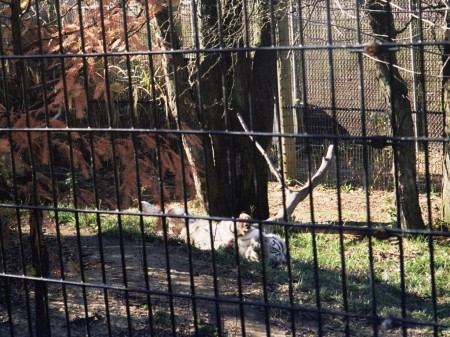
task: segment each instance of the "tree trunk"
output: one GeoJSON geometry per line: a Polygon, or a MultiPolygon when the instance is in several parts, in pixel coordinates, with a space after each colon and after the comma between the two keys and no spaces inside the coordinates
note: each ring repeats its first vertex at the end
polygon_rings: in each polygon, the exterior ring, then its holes
{"type": "MultiPolygon", "coordinates": [[[[448,224],[450,224],[450,143],[444,143],[444,152],[443,175],[443,179],[442,183],[443,187],[442,196],[442,203],[443,221],[448,224]]],[[[443,95],[445,120],[444,137],[446,138],[450,137],[450,81],[444,77],[443,95]]]]}
{"type": "MultiPolygon", "coordinates": [[[[182,54],[173,54],[162,59],[167,97],[171,112],[185,129],[200,130],[243,131],[235,113],[239,112],[254,131],[271,131],[273,123],[274,72],[275,66],[273,51],[257,51],[253,53],[237,52],[231,54],[211,53],[198,54],[192,66],[188,68],[188,62],[182,54]],[[189,80],[194,78],[197,84],[194,88],[189,80]],[[191,75],[188,69],[195,69],[191,75]]],[[[263,158],[246,135],[241,138],[210,134],[198,137],[183,135],[183,144],[188,160],[194,168],[197,194],[205,201],[206,207],[210,215],[226,216],[237,216],[240,212],[255,209],[255,215],[261,218],[268,218],[268,202],[267,193],[268,171],[263,158]]],[[[198,48],[229,47],[243,47],[243,36],[236,33],[243,26],[238,22],[243,19],[238,15],[225,17],[232,18],[232,24],[222,25],[227,28],[219,33],[217,24],[218,12],[215,1],[209,0],[198,1],[198,48]],[[223,45],[223,40],[230,41],[233,45],[223,45]]],[[[156,17],[159,38],[174,49],[179,49],[180,45],[174,29],[170,27],[168,11],[161,11],[156,17]]],[[[270,26],[261,7],[257,18],[252,21],[254,26],[252,40],[256,46],[270,46],[270,26]]],[[[243,4],[239,1],[234,3],[230,0],[221,10],[235,10],[243,4]]],[[[266,149],[270,146],[271,140],[267,137],[260,141],[266,149]]],[[[264,6],[258,3],[254,6],[264,6]]]]}
{"type": "MultiPolygon", "coordinates": [[[[296,133],[295,125],[297,124],[296,115],[294,112],[292,98],[293,92],[292,83],[292,71],[293,73],[291,58],[292,53],[289,51],[278,51],[278,89],[279,93],[278,97],[279,101],[281,133],[288,134],[296,133]]],[[[292,137],[282,137],[281,143],[284,177],[288,178],[297,179],[296,150],[295,145],[297,140],[292,137]]],[[[281,46],[288,46],[290,43],[290,29],[288,12],[289,4],[287,1],[280,2],[281,8],[286,9],[284,13],[278,22],[278,44],[281,46]]]]}
{"type": "MultiPolygon", "coordinates": [[[[179,124],[180,128],[184,130],[201,130],[204,126],[199,119],[197,108],[198,103],[189,82],[189,74],[186,61],[182,54],[176,53],[171,55],[164,55],[162,58],[162,67],[164,78],[165,90],[170,111],[179,124]]],[[[224,201],[219,192],[216,196],[214,192],[219,190],[216,185],[217,179],[212,176],[213,172],[206,170],[212,157],[212,148],[208,138],[205,137],[186,134],[182,136],[182,142],[186,156],[192,168],[197,196],[205,201],[207,199],[224,201]],[[206,191],[206,179],[208,179],[209,187],[209,193],[207,198],[206,191]]],[[[174,28],[170,23],[168,10],[161,10],[156,16],[156,21],[157,35],[164,45],[169,45],[175,50],[180,49],[180,44],[174,28]]]]}
{"type": "MultiPolygon", "coordinates": [[[[16,110],[20,112],[24,109],[24,105],[27,106],[27,99],[26,88],[27,80],[25,74],[25,64],[26,60],[19,58],[13,62],[10,63],[15,65],[15,78],[17,85],[17,90],[15,93],[14,101],[12,102],[15,106],[16,110]]],[[[22,23],[20,15],[21,15],[21,9],[19,0],[14,0],[10,2],[11,16],[11,27],[12,43],[13,51],[14,55],[23,55],[22,36],[22,23]]],[[[9,97],[8,96],[5,92],[5,97],[9,97]]],[[[10,88],[13,90],[15,88],[10,88]]]]}
{"type": "MultiPolygon", "coordinates": [[[[42,210],[37,209],[29,211],[30,236],[32,263],[35,273],[34,277],[41,277],[45,278],[49,276],[49,258],[46,244],[42,230],[43,214],[42,210]]],[[[36,336],[41,337],[51,336],[50,330],[48,306],[47,299],[48,295],[47,284],[45,281],[35,281],[35,302],[36,324],[36,336]]]]}
{"type": "MultiPolygon", "coordinates": [[[[396,137],[414,137],[414,126],[412,118],[411,104],[408,98],[408,91],[406,83],[395,66],[397,62],[394,51],[384,50],[380,46],[374,55],[381,61],[376,63],[377,72],[376,76],[382,93],[385,99],[389,109],[392,113],[392,123],[393,135],[396,137]]],[[[393,146],[394,155],[397,160],[397,171],[399,187],[397,195],[399,199],[401,218],[400,217],[402,227],[410,229],[425,229],[418,199],[418,189],[416,179],[416,157],[415,146],[414,142],[404,141],[393,146]]],[[[393,18],[389,2],[385,3],[378,0],[368,0],[366,3],[366,8],[369,12],[369,18],[373,33],[377,36],[383,36],[385,42],[392,42],[396,36],[396,32],[393,23],[393,18]]]]}
{"type": "MultiPolygon", "coordinates": [[[[425,94],[421,79],[424,75],[423,62],[423,50],[415,48],[411,48],[411,57],[413,76],[413,107],[415,114],[415,135],[418,137],[427,137],[427,131],[425,128],[425,124],[426,112],[424,108],[425,94]]],[[[410,28],[412,41],[416,42],[420,41],[420,32],[421,30],[419,18],[411,17],[410,28]]],[[[424,151],[426,143],[416,141],[416,151],[424,151]]],[[[416,11],[418,6],[417,0],[410,0],[410,11],[416,11]]]]}
{"type": "MultiPolygon", "coordinates": [[[[443,110],[444,116],[444,137],[446,138],[450,137],[450,64],[449,60],[450,56],[450,46],[448,43],[450,40],[450,35],[447,29],[445,40],[447,43],[443,44],[443,62],[444,66],[443,71],[443,110]]],[[[450,224],[450,143],[444,143],[444,152],[443,175],[442,186],[443,184],[442,200],[443,220],[445,223],[450,224]]],[[[447,15],[447,27],[450,27],[450,15],[447,15]]]]}

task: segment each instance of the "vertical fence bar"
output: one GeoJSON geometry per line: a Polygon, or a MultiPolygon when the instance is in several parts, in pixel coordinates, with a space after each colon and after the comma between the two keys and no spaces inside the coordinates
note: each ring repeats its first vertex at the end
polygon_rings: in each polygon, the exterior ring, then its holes
{"type": "MultiPolygon", "coordinates": [[[[209,141],[208,136],[207,125],[205,121],[205,111],[203,99],[203,92],[201,84],[202,70],[200,66],[201,39],[200,34],[204,34],[204,30],[200,32],[198,17],[199,15],[209,15],[205,12],[207,4],[199,3],[204,6],[197,7],[195,0],[192,0],[191,5],[192,11],[193,33],[192,37],[193,43],[193,49],[196,53],[194,62],[196,78],[196,93],[197,105],[196,110],[198,114],[198,120],[201,130],[207,131],[201,135],[201,140],[203,148],[202,155],[203,159],[202,161],[205,172],[206,181],[205,184],[205,204],[208,217],[214,212],[216,212],[211,210],[210,199],[212,194],[210,182],[208,177],[211,173],[211,171],[208,163],[210,154],[207,148],[209,146],[213,146],[209,141]]],[[[222,314],[219,301],[220,295],[218,277],[216,254],[213,235],[211,238],[212,261],[213,279],[213,284],[215,300],[214,302],[215,306],[216,321],[217,331],[219,335],[223,334],[222,314]]],[[[211,233],[213,233],[212,226],[212,221],[208,220],[211,233]]],[[[207,45],[203,45],[202,48],[207,48],[212,46],[207,45]]],[[[178,128],[182,127],[179,123],[178,128]]],[[[205,16],[202,20],[206,20],[205,16]]],[[[205,29],[205,26],[200,29],[205,29]]],[[[177,119],[180,123],[180,118],[177,119]]]]}
{"type": "MultiPolygon", "coordinates": [[[[334,135],[338,135],[338,124],[336,106],[335,83],[335,75],[334,77],[335,70],[333,49],[331,47],[333,43],[330,2],[327,2],[326,9],[326,15],[327,19],[326,26],[327,33],[328,55],[330,90],[331,98],[330,96],[333,126],[332,127],[334,135]]],[[[336,188],[338,212],[338,222],[339,226],[343,226],[341,190],[341,179],[339,147],[340,143],[338,139],[334,137],[333,142],[335,147],[336,169],[336,188]]],[[[342,289],[343,310],[346,314],[348,311],[346,266],[345,259],[345,249],[343,232],[342,229],[339,233],[339,238],[341,267],[342,289]]],[[[344,315],[344,330],[346,335],[350,334],[348,317],[344,315]]]]}
{"type": "MultiPolygon", "coordinates": [[[[430,161],[428,133],[427,102],[426,94],[427,90],[424,71],[425,71],[425,58],[424,54],[425,48],[423,44],[419,44],[419,57],[418,55],[419,63],[418,67],[421,75],[419,76],[421,92],[420,99],[421,114],[416,113],[416,118],[420,118],[421,122],[416,124],[416,128],[421,128],[420,132],[416,132],[417,136],[421,136],[426,139],[421,147],[424,151],[425,161],[424,159],[425,173],[426,199],[427,213],[427,227],[431,232],[433,229],[433,223],[431,199],[430,195],[431,191],[430,172],[430,161]]],[[[427,235],[430,260],[429,264],[430,268],[430,288],[433,314],[432,314],[434,323],[438,323],[437,295],[435,269],[434,238],[432,235],[427,235]]],[[[419,42],[424,42],[422,1],[417,0],[417,8],[413,8],[418,11],[418,18],[417,23],[419,42]]],[[[439,335],[439,330],[435,324],[433,327],[433,333],[435,337],[439,335]]]]}
{"type": "MultiPolygon", "coordinates": [[[[323,335],[323,320],[321,308],[320,291],[318,268],[318,264],[316,236],[314,226],[311,229],[312,251],[313,257],[315,301],[316,301],[317,316],[318,334],[319,336],[323,335]]],[[[301,63],[301,74],[303,85],[303,106],[304,110],[303,119],[303,130],[307,132],[310,121],[307,111],[308,111],[308,84],[306,70],[305,52],[302,48],[300,51],[301,63]]],[[[302,6],[302,2],[298,0],[297,4],[299,15],[299,38],[300,46],[305,46],[304,29],[309,22],[304,20],[302,6]]],[[[307,136],[305,139],[306,147],[308,181],[310,184],[312,178],[311,139],[307,136]]],[[[309,190],[310,216],[310,220],[312,225],[315,225],[314,200],[311,187],[309,190]]]]}
{"type": "MultiPolygon", "coordinates": [[[[370,185],[369,179],[370,175],[369,170],[369,154],[367,142],[367,127],[366,122],[367,118],[365,102],[366,100],[365,96],[364,73],[363,58],[361,52],[358,55],[358,73],[360,93],[359,95],[360,103],[363,149],[364,184],[365,190],[366,217],[366,221],[368,228],[372,228],[371,212],[370,207],[370,197],[369,193],[370,185]]],[[[372,303],[372,315],[376,318],[377,310],[377,305],[376,294],[374,286],[374,281],[375,277],[374,273],[373,254],[372,236],[368,238],[369,272],[371,282],[370,287],[370,295],[372,303]]],[[[358,45],[362,43],[362,35],[360,23],[360,10],[359,1],[355,0],[356,16],[356,36],[358,45]]],[[[377,334],[377,323],[375,318],[371,321],[374,334],[377,334]]]]}
{"type": "MultiPolygon", "coordinates": [[[[393,145],[394,163],[394,180],[396,200],[397,216],[396,214],[397,226],[400,230],[406,224],[403,224],[402,209],[400,193],[403,193],[400,189],[399,168],[400,164],[398,147],[402,146],[401,140],[399,140],[395,148],[393,145]]],[[[401,290],[401,313],[402,319],[405,319],[407,314],[405,292],[406,292],[405,271],[404,243],[402,237],[398,237],[399,257],[399,267],[401,290]]],[[[395,36],[395,31],[393,31],[393,22],[392,9],[389,2],[385,8],[384,8],[387,24],[388,41],[391,41],[395,36]]],[[[396,119],[396,113],[393,102],[389,102],[389,110],[393,134],[393,138],[399,137],[398,132],[399,123],[396,119]]],[[[392,97],[393,91],[394,76],[391,70],[388,75],[387,81],[389,82],[389,96],[392,97]]],[[[387,59],[388,64],[391,69],[395,65],[395,60],[391,53],[387,59]]],[[[403,320],[401,326],[403,336],[407,337],[407,329],[403,320]]]]}

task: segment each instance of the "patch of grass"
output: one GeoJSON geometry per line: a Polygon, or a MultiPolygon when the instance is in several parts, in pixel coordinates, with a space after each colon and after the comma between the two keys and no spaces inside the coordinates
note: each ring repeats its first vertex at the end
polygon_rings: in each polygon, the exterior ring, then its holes
{"type": "Polygon", "coordinates": [[[201,319],[200,320],[198,326],[198,330],[196,334],[194,329],[192,329],[191,334],[192,332],[192,336],[205,337],[214,337],[218,336],[218,329],[213,325],[208,323],[201,319]]]}
{"type": "MultiPolygon", "coordinates": [[[[356,240],[349,238],[344,238],[345,275],[342,270],[341,248],[338,235],[316,234],[316,251],[313,250],[311,234],[293,234],[290,240],[291,244],[291,254],[294,261],[293,271],[298,277],[295,291],[300,296],[296,296],[301,304],[316,305],[315,295],[318,289],[320,296],[322,309],[339,310],[344,310],[344,302],[343,277],[345,276],[348,307],[348,311],[358,313],[371,314],[372,306],[376,305],[378,315],[401,315],[402,297],[409,317],[424,320],[432,320],[431,281],[429,244],[428,238],[420,237],[411,237],[402,239],[401,243],[395,240],[383,241],[372,239],[373,282],[375,291],[375,299],[371,294],[371,277],[369,243],[369,239],[356,240]],[[400,271],[401,267],[400,253],[402,249],[403,255],[403,275],[400,271]],[[314,273],[314,263],[316,257],[319,272],[314,273]],[[405,288],[405,294],[402,294],[402,281],[405,288]]],[[[450,243],[434,241],[434,269],[438,311],[440,321],[450,322],[450,280],[448,256],[450,252],[450,243]]]]}
{"type": "Polygon", "coordinates": [[[317,191],[325,191],[331,189],[329,188],[334,188],[334,187],[329,186],[325,184],[320,184],[314,189],[317,191]]]}
{"type": "Polygon", "coordinates": [[[291,186],[292,187],[298,185],[299,185],[298,179],[297,181],[295,178],[289,177],[285,177],[285,183],[287,186],[291,186]]]}
{"type": "MultiPolygon", "coordinates": [[[[63,224],[74,225],[77,221],[81,228],[90,227],[97,222],[97,213],[92,213],[86,212],[88,213],[81,212],[77,213],[73,211],[63,211],[59,210],[61,211],[53,212],[53,216],[55,219],[58,218],[59,223],[63,224]]],[[[68,208],[74,206],[67,206],[68,208]]]]}
{"type": "Polygon", "coordinates": [[[192,206],[195,208],[200,208],[202,207],[202,203],[201,199],[197,198],[192,201],[192,206]]]}
{"type": "MultiPolygon", "coordinates": [[[[102,215],[102,229],[103,233],[114,236],[119,236],[121,232],[123,236],[132,239],[137,239],[141,238],[141,234],[140,221],[139,217],[135,216],[116,216],[102,215]]],[[[144,232],[147,236],[154,233],[154,229],[156,225],[154,218],[143,217],[143,224],[144,232]]]]}
{"type": "Polygon", "coordinates": [[[388,217],[388,221],[391,225],[395,226],[397,222],[397,213],[396,209],[395,202],[392,198],[388,197],[385,197],[384,200],[386,207],[385,211],[388,217]]]}
{"type": "MultiPolygon", "coordinates": [[[[279,268],[265,267],[265,278],[270,303],[290,304],[288,289],[292,285],[294,304],[310,308],[317,308],[316,296],[320,296],[320,305],[322,309],[345,311],[345,304],[350,313],[371,315],[375,306],[379,316],[397,315],[401,317],[403,304],[409,318],[432,321],[433,317],[431,268],[430,259],[429,238],[422,236],[407,237],[400,239],[380,240],[373,238],[356,238],[352,236],[344,236],[342,248],[338,234],[318,234],[290,232],[291,278],[286,267],[279,268]],[[312,245],[315,239],[315,251],[312,245]]],[[[434,272],[438,318],[439,322],[450,323],[450,278],[449,267],[450,241],[439,238],[433,241],[434,272]]],[[[103,234],[119,235],[121,229],[123,235],[136,240],[141,239],[140,220],[138,216],[120,216],[120,227],[117,215],[100,215],[88,213],[79,215],[80,225],[97,228],[100,219],[103,234]]],[[[253,263],[240,259],[240,273],[243,278],[252,281],[255,289],[262,285],[262,266],[258,263],[253,263]]],[[[215,258],[218,265],[225,270],[236,270],[236,261],[233,249],[215,251],[215,258]]],[[[147,239],[154,233],[155,221],[153,217],[143,217],[143,224],[147,239]]],[[[74,212],[59,212],[60,222],[75,223],[74,212]]],[[[164,320],[164,313],[155,313],[155,320],[164,320]]],[[[283,229],[276,225],[274,231],[283,235],[283,229]]],[[[202,252],[207,260],[211,256],[210,252],[202,252]]],[[[205,331],[209,331],[210,326],[205,326],[205,331]]]]}
{"type": "MultiPolygon", "coordinates": [[[[96,227],[97,222],[99,217],[96,213],[81,213],[79,214],[79,218],[80,226],[83,227],[96,227]]],[[[102,217],[100,214],[100,219],[102,217]]]]}
{"type": "MultiPolygon", "coordinates": [[[[216,249],[214,253],[215,254],[214,256],[217,262],[224,266],[233,266],[237,263],[235,263],[236,259],[235,257],[234,250],[231,248],[227,249],[216,249]]],[[[207,252],[209,256],[211,256],[211,252],[207,252]]]]}
{"type": "MultiPolygon", "coordinates": [[[[91,213],[89,212],[84,213],[79,212],[78,215],[78,223],[81,228],[89,228],[97,230],[100,226],[103,234],[114,236],[118,236],[121,232],[124,237],[132,239],[137,239],[141,238],[141,230],[140,217],[132,215],[115,215],[91,213]]],[[[150,238],[154,236],[156,224],[156,219],[152,217],[142,217],[142,224],[146,238],[150,238]]],[[[77,221],[77,216],[75,212],[69,211],[58,211],[58,219],[60,223],[70,225],[75,225],[77,221]]]]}
{"type": "Polygon", "coordinates": [[[153,311],[153,320],[155,325],[165,326],[169,326],[171,323],[171,318],[170,313],[164,310],[158,309],[153,311]]]}
{"type": "Polygon", "coordinates": [[[353,191],[353,186],[350,184],[344,184],[340,186],[340,190],[344,193],[351,193],[349,192],[353,191]]]}
{"type": "Polygon", "coordinates": [[[74,224],[76,220],[75,219],[75,214],[74,212],[64,211],[57,211],[59,212],[55,212],[54,217],[56,220],[56,214],[59,222],[59,223],[64,224],[74,224]]]}

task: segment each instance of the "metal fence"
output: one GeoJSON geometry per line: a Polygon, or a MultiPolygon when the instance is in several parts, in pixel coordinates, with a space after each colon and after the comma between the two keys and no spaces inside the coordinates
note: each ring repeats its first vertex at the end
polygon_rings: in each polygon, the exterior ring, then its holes
{"type": "Polygon", "coordinates": [[[0,336],[448,336],[450,325],[449,231],[443,213],[446,203],[442,165],[449,153],[443,115],[448,103],[441,101],[447,70],[447,8],[445,3],[366,1],[224,1],[132,1],[2,2],[0,24],[0,336]],[[296,178],[285,176],[280,144],[286,139],[295,139],[296,178]],[[293,130],[285,133],[279,116],[290,110],[293,130]],[[287,77],[292,89],[289,101],[279,91],[287,77]],[[379,34],[380,22],[392,26],[387,35],[379,34]],[[398,87],[401,82],[409,93],[396,97],[398,87]],[[288,59],[289,71],[279,64],[288,59]],[[409,113],[398,116],[407,104],[409,113]]]}

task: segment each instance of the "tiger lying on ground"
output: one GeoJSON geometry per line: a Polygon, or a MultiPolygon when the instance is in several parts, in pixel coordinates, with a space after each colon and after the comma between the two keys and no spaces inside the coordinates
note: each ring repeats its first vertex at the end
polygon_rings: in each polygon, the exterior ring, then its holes
{"type": "MultiPolygon", "coordinates": [[[[259,229],[254,227],[248,222],[236,221],[236,227],[233,221],[222,221],[218,223],[210,222],[206,220],[198,220],[189,225],[189,231],[190,243],[194,246],[200,249],[207,250],[211,250],[211,236],[213,240],[214,249],[231,247],[235,239],[235,227],[237,230],[237,239],[239,254],[244,258],[250,261],[257,262],[261,260],[261,247],[263,247],[265,261],[271,264],[287,263],[286,254],[286,248],[284,240],[279,236],[275,234],[260,233],[259,229]],[[262,237],[262,245],[260,241],[262,237]]],[[[250,216],[244,213],[240,213],[239,220],[251,220],[250,216]]],[[[187,241],[187,232],[185,227],[181,232],[180,238],[187,241]]]]}
{"type": "MultiPolygon", "coordinates": [[[[166,216],[167,231],[168,235],[175,238],[178,238],[182,229],[186,227],[186,222],[185,217],[188,216],[190,217],[188,221],[190,224],[196,221],[192,218],[190,214],[187,214],[183,208],[174,207],[176,208],[169,207],[166,212],[167,218],[166,216]]],[[[156,214],[160,215],[163,214],[161,210],[158,206],[151,204],[145,201],[141,202],[143,213],[156,214]]],[[[161,236],[163,232],[163,217],[158,217],[156,227],[156,232],[161,236]]]]}
{"type": "MultiPolygon", "coordinates": [[[[236,221],[236,227],[234,221],[229,221],[211,222],[207,220],[198,220],[189,225],[189,237],[191,245],[203,250],[211,250],[211,240],[213,240],[213,245],[214,249],[225,248],[231,247],[235,239],[235,227],[238,239],[250,231],[251,225],[246,222],[236,221]]],[[[186,227],[183,228],[179,237],[187,242],[187,232],[186,227]]],[[[240,219],[245,219],[241,214],[240,219]]]]}
{"type": "MultiPolygon", "coordinates": [[[[286,262],[286,247],[283,239],[279,236],[275,234],[260,233],[259,229],[255,227],[249,222],[241,221],[252,219],[248,214],[241,213],[237,221],[223,221],[217,222],[199,219],[189,218],[189,238],[190,244],[199,249],[206,250],[211,250],[211,240],[215,249],[232,247],[237,235],[239,255],[248,260],[256,262],[261,260],[261,247],[263,247],[264,255],[264,260],[269,263],[277,264],[286,262]],[[235,229],[237,230],[236,236],[235,229]]],[[[166,221],[169,235],[177,237],[187,242],[188,238],[185,219],[181,216],[191,215],[185,213],[184,209],[180,208],[169,208],[166,213],[167,215],[166,221]],[[176,217],[170,217],[170,215],[176,215],[176,217]]],[[[153,214],[162,214],[158,207],[143,201],[142,206],[143,212],[153,214]]],[[[162,218],[159,218],[157,227],[162,232],[162,218]]]]}

